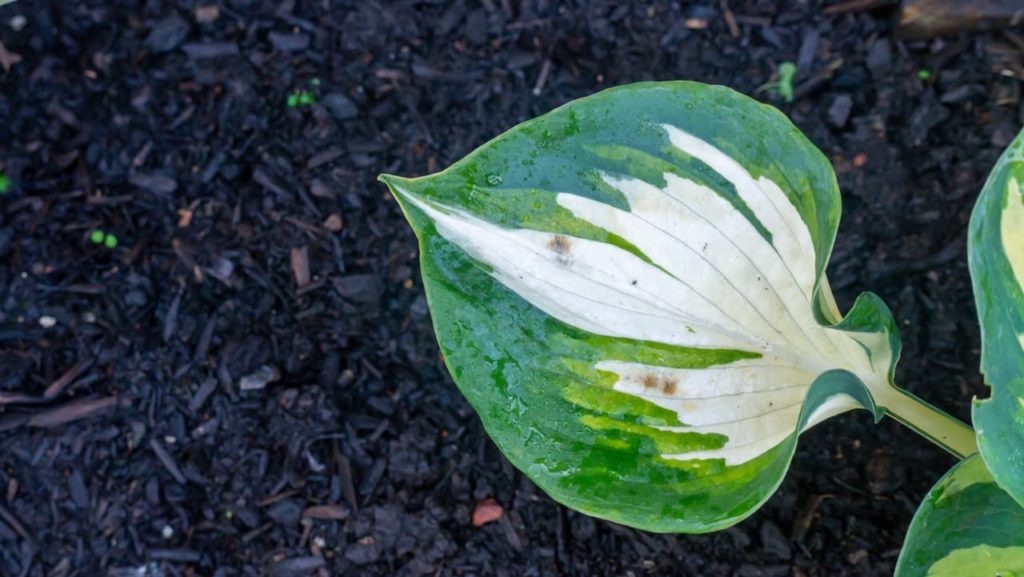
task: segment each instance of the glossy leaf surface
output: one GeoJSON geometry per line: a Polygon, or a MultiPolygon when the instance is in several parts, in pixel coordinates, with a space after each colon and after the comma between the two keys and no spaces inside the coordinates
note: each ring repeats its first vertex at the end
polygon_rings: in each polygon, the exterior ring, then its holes
{"type": "Polygon", "coordinates": [[[982,334],[982,371],[991,389],[991,399],[975,401],[972,415],[982,455],[996,479],[1019,503],[1024,504],[1024,287],[1024,153],[1024,132],[1014,141],[1000,159],[987,180],[971,218],[969,238],[969,263],[982,334]]]}
{"type": "Polygon", "coordinates": [[[896,577],[1019,577],[1024,574],[1024,509],[996,484],[981,457],[977,455],[959,463],[934,486],[914,517],[898,562],[896,577]]]}
{"type": "Polygon", "coordinates": [[[725,88],[685,82],[632,84],[578,100],[503,134],[441,173],[417,179],[384,176],[420,240],[422,273],[436,332],[449,370],[503,453],[555,499],[588,514],[655,531],[704,532],[728,526],[751,514],[778,486],[791,460],[799,433],[825,418],[856,407],[872,408],[876,417],[907,398],[890,385],[900,343],[890,313],[878,297],[865,293],[842,322],[823,276],[839,218],[839,192],[827,159],[778,111],[725,88]]]}

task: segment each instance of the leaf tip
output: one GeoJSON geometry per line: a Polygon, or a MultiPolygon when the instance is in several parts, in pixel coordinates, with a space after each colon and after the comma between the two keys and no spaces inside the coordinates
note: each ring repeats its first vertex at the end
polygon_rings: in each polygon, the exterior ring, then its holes
{"type": "Polygon", "coordinates": [[[407,185],[409,179],[391,174],[382,173],[377,176],[378,181],[384,183],[395,198],[400,202],[410,195],[409,187],[407,185]]]}

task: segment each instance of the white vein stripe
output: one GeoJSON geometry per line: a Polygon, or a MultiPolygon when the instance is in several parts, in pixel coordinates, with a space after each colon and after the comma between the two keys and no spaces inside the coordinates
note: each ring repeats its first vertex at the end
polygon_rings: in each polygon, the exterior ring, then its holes
{"type": "Polygon", "coordinates": [[[798,283],[808,297],[815,278],[813,245],[809,232],[795,208],[783,194],[781,199],[773,200],[771,196],[780,194],[782,190],[775,186],[761,186],[767,179],[756,180],[734,159],[712,145],[671,125],[663,124],[672,144],[685,153],[699,160],[714,170],[733,185],[741,199],[746,203],[772,236],[775,248],[793,272],[798,283]]]}
{"type": "MultiPolygon", "coordinates": [[[[1001,214],[1000,223],[1000,230],[1004,253],[1011,266],[1016,282],[1024,291],[1024,186],[1012,176],[1008,179],[1006,205],[1001,214]]],[[[1024,351],[1024,332],[1017,335],[1020,347],[1024,351]]]]}
{"type": "Polygon", "coordinates": [[[557,235],[572,248],[571,260],[549,247],[556,236],[531,230],[502,228],[460,211],[443,212],[416,198],[409,198],[434,221],[440,234],[461,247],[473,257],[491,266],[496,279],[548,314],[572,326],[602,335],[660,342],[681,346],[732,348],[748,345],[743,328],[731,321],[711,303],[670,276],[623,249],[602,243],[561,235],[557,235]],[[631,281],[642,278],[645,282],[633,285],[631,281]]]}
{"type": "Polygon", "coordinates": [[[775,387],[807,386],[818,374],[804,367],[787,363],[781,359],[770,357],[737,360],[731,363],[703,368],[675,368],[623,361],[600,361],[595,365],[598,370],[612,372],[620,377],[614,389],[637,395],[653,397],[663,393],[666,386],[672,390],[671,398],[684,400],[707,399],[728,396],[751,394],[775,387]]]}

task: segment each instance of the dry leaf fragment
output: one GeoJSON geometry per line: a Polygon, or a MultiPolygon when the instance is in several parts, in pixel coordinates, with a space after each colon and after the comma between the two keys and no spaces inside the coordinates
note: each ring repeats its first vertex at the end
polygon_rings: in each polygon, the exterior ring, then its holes
{"type": "Polygon", "coordinates": [[[9,72],[12,66],[24,60],[20,54],[10,51],[0,41],[0,66],[4,68],[5,73],[9,72]]]}
{"type": "Polygon", "coordinates": [[[503,515],[504,511],[502,506],[497,503],[494,499],[486,499],[477,503],[474,509],[472,517],[472,524],[477,527],[500,519],[503,515]]]}

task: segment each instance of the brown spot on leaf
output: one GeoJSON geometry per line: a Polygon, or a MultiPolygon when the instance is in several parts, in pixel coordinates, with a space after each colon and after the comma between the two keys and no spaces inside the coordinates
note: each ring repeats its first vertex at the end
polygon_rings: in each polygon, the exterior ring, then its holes
{"type": "Polygon", "coordinates": [[[572,243],[570,239],[562,235],[557,234],[552,237],[547,246],[552,251],[558,255],[557,260],[561,263],[566,265],[569,261],[569,255],[572,249],[572,243]]]}
{"type": "Polygon", "coordinates": [[[645,389],[658,389],[666,395],[674,395],[677,389],[677,379],[670,377],[662,376],[652,373],[644,373],[640,379],[645,389]]]}
{"type": "Polygon", "coordinates": [[[676,392],[677,384],[674,379],[664,378],[662,381],[662,390],[664,394],[668,395],[672,395],[676,392]]]}

